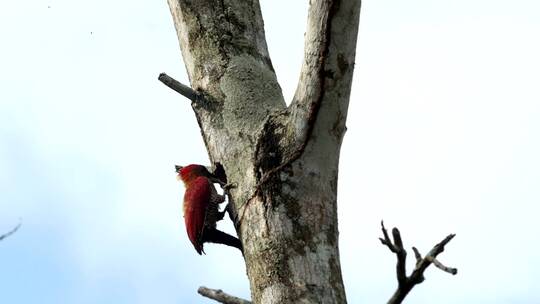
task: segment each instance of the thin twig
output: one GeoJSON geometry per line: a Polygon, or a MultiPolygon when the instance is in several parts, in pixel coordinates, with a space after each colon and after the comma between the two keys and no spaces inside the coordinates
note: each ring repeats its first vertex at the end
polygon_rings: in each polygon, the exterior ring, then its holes
{"type": "Polygon", "coordinates": [[[435,265],[435,266],[443,271],[447,272],[453,275],[456,275],[458,271],[456,268],[448,267],[442,264],[441,262],[434,258],[428,257],[425,258],[428,259],[435,265]]]}
{"type": "Polygon", "coordinates": [[[392,243],[390,239],[386,229],[384,225],[383,221],[381,221],[381,225],[384,238],[379,238],[382,244],[388,246],[388,247],[392,252],[396,253],[397,251],[397,250],[392,243]]]}
{"type": "Polygon", "coordinates": [[[221,303],[228,304],[251,304],[251,302],[228,294],[219,289],[212,289],[202,286],[198,288],[198,293],[203,296],[214,300],[221,303]]]}
{"type": "Polygon", "coordinates": [[[399,230],[397,228],[393,228],[392,233],[394,241],[394,246],[396,250],[395,253],[397,256],[396,273],[399,284],[403,284],[407,280],[406,271],[406,259],[407,253],[403,246],[403,245],[399,230]]]}
{"type": "Polygon", "coordinates": [[[16,226],[10,231],[0,236],[0,241],[1,241],[7,237],[8,237],[14,233],[19,229],[22,224],[20,221],[19,224],[16,226]]]}
{"type": "Polygon", "coordinates": [[[401,303],[414,286],[423,282],[424,280],[424,272],[432,263],[438,268],[453,275],[457,274],[457,269],[445,266],[435,258],[444,251],[444,246],[454,238],[455,234],[450,234],[442,241],[433,247],[433,249],[423,258],[416,247],[412,247],[416,260],[416,266],[412,274],[407,277],[405,268],[406,256],[406,250],[404,249],[400,233],[397,228],[392,228],[393,242],[390,239],[382,221],[381,223],[383,238],[379,238],[382,244],[388,247],[390,251],[396,254],[397,258],[396,273],[398,281],[398,288],[388,302],[388,304],[394,304],[401,303]]]}
{"type": "Polygon", "coordinates": [[[165,73],[161,73],[158,78],[161,82],[170,88],[179,93],[193,102],[197,102],[201,100],[202,99],[202,95],[198,92],[187,86],[181,83],[173,78],[169,76],[165,73]]]}
{"type": "Polygon", "coordinates": [[[418,267],[418,264],[422,261],[422,257],[420,253],[417,248],[413,246],[412,248],[415,255],[416,260],[416,264],[418,267]]]}

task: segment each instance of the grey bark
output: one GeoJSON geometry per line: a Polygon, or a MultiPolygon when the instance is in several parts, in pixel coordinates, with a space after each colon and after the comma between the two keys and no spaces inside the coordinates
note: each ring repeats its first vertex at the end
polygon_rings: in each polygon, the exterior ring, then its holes
{"type": "Polygon", "coordinates": [[[263,22],[258,0],[233,1],[229,0],[168,0],[191,85],[202,97],[192,104],[211,162],[223,166],[229,183],[236,183],[229,196],[231,203],[229,210],[244,248],[245,259],[253,303],[346,303],[346,298],[341,274],[338,244],[337,215],[337,183],[340,146],[344,133],[354,64],[360,5],[360,0],[311,0],[305,42],[305,53],[299,82],[292,104],[287,108],[271,62],[265,39],[263,22]]]}

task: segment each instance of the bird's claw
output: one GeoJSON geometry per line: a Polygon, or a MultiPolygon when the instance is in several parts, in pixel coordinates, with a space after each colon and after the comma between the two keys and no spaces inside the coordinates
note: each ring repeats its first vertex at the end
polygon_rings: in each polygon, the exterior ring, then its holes
{"type": "Polygon", "coordinates": [[[230,189],[235,188],[237,187],[237,183],[232,182],[234,183],[229,183],[224,185],[222,188],[224,191],[224,192],[228,194],[230,190],[230,189]]]}

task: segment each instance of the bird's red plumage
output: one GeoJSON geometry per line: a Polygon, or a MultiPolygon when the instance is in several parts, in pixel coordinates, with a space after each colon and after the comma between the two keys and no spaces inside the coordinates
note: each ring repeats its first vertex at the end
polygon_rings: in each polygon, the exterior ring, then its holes
{"type": "Polygon", "coordinates": [[[204,228],[206,211],[211,197],[211,189],[212,185],[209,179],[200,175],[187,184],[186,185],[186,190],[184,196],[184,218],[188,236],[190,240],[199,254],[203,251],[201,236],[204,228]]]}

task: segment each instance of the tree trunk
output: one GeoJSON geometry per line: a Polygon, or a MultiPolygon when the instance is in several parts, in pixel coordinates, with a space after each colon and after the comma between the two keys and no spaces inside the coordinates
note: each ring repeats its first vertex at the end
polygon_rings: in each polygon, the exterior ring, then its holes
{"type": "Polygon", "coordinates": [[[286,106],[268,54],[264,33],[264,28],[258,0],[168,0],[192,87],[205,97],[192,103],[211,161],[216,165],[222,165],[229,183],[236,183],[237,187],[231,190],[229,211],[244,247],[246,265],[253,303],[346,303],[340,267],[337,221],[337,185],[339,153],[345,126],[353,71],[360,6],[360,0],[311,0],[305,44],[305,56],[296,93],[290,106],[286,106]]]}

